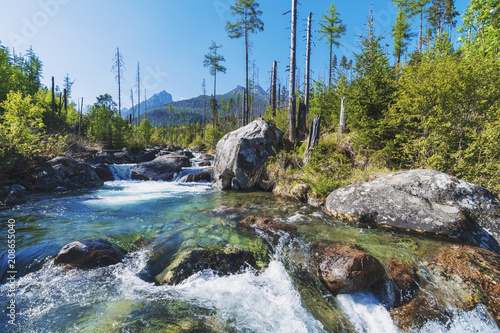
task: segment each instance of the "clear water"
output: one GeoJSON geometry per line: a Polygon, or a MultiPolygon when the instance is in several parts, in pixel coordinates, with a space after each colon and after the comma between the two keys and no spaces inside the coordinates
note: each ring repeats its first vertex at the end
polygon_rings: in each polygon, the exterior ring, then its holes
{"type": "MultiPolygon", "coordinates": [[[[379,243],[398,244],[408,240],[368,230],[361,230],[327,219],[322,213],[267,193],[226,193],[214,191],[209,184],[173,182],[151,182],[119,180],[107,183],[99,189],[52,196],[40,196],[21,206],[0,212],[3,234],[7,235],[5,222],[9,219],[16,219],[16,267],[17,271],[16,326],[12,327],[4,313],[0,319],[0,332],[169,332],[198,331],[221,332],[398,332],[387,311],[373,295],[366,293],[333,297],[321,292],[313,280],[296,273],[297,267],[308,266],[307,247],[312,239],[341,239],[349,241],[363,241],[376,252],[379,243]],[[209,270],[195,274],[176,286],[159,286],[144,280],[141,275],[156,246],[163,246],[166,242],[176,250],[200,246],[232,247],[251,250],[262,258],[262,269],[244,268],[240,273],[222,277],[209,270]],[[66,243],[94,237],[106,238],[132,246],[124,262],[108,267],[84,271],[64,271],[50,261],[66,243]],[[267,247],[260,236],[236,226],[237,216],[268,216],[279,222],[292,223],[299,227],[300,240],[292,241],[285,236],[275,243],[266,260],[267,247]]],[[[496,332],[500,331],[482,307],[468,313],[457,312],[447,325],[429,322],[420,332],[496,332]]],[[[6,276],[7,253],[6,242],[0,244],[1,262],[0,308],[6,309],[8,302],[6,276]]],[[[126,167],[116,172],[118,179],[127,179],[126,167]]]]}

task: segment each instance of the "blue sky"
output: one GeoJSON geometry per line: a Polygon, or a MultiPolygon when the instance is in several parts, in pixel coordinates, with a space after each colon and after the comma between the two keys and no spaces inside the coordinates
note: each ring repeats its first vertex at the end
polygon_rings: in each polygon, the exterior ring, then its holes
{"type": "MultiPolygon", "coordinates": [[[[201,85],[203,79],[207,79],[207,92],[213,91],[213,79],[203,64],[203,58],[213,40],[222,45],[221,51],[226,60],[227,74],[218,75],[217,92],[224,93],[245,82],[244,41],[227,38],[225,23],[232,19],[229,7],[235,0],[146,0],[28,0],[22,1],[0,0],[0,40],[3,45],[22,53],[31,46],[43,62],[43,83],[49,86],[51,77],[55,76],[56,84],[61,85],[67,72],[74,81],[72,99],[84,97],[85,104],[94,103],[97,96],[108,92],[117,100],[118,95],[114,75],[111,71],[112,61],[117,47],[121,49],[127,70],[126,80],[123,84],[122,105],[130,107],[130,89],[135,86],[137,63],[140,62],[143,83],[141,97],[146,87],[148,96],[163,90],[173,94],[174,101],[194,97],[202,94],[201,85]]],[[[260,0],[265,31],[251,36],[253,47],[251,60],[255,59],[260,85],[268,90],[272,63],[275,59],[279,62],[279,80],[287,85],[288,76],[285,70],[289,62],[290,28],[290,14],[282,15],[291,9],[291,0],[260,0]]],[[[334,51],[340,58],[343,54],[352,59],[352,52],[356,51],[359,35],[364,33],[370,4],[373,3],[376,34],[385,34],[385,43],[389,44],[387,51],[392,53],[391,31],[396,14],[395,8],[391,1],[367,0],[336,1],[337,9],[347,29],[347,34],[340,39],[344,45],[334,51]]],[[[304,73],[305,36],[306,22],[308,12],[313,12],[313,30],[319,29],[318,21],[327,10],[332,2],[323,0],[302,0],[299,6],[298,67],[304,73]]],[[[325,76],[329,55],[327,46],[323,40],[318,40],[318,33],[313,33],[312,67],[314,80],[325,76]]],[[[455,5],[461,14],[467,5],[467,0],[457,0],[455,5]]],[[[417,21],[412,30],[417,31],[417,21]]]]}

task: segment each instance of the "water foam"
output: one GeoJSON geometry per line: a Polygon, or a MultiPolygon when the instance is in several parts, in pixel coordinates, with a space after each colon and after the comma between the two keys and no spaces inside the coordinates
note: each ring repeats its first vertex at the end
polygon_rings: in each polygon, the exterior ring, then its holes
{"type": "Polygon", "coordinates": [[[235,325],[236,331],[265,332],[324,332],[321,323],[317,320],[302,307],[299,294],[294,288],[291,280],[281,262],[273,260],[262,273],[258,274],[250,269],[240,274],[223,277],[218,277],[208,271],[193,276],[176,287],[184,297],[202,306],[216,309],[218,314],[224,320],[235,325]]]}

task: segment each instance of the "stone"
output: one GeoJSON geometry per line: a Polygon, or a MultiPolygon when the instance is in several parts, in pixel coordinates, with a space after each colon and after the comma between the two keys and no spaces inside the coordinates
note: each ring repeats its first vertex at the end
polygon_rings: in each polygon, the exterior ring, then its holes
{"type": "Polygon", "coordinates": [[[371,182],[351,185],[339,189],[333,192],[328,196],[324,210],[329,214],[341,219],[369,225],[375,225],[428,234],[459,239],[495,252],[500,253],[500,247],[498,243],[500,239],[500,200],[484,188],[478,186],[434,170],[413,170],[394,173],[377,179],[371,182]]]}
{"type": "Polygon", "coordinates": [[[142,163],[151,161],[155,159],[156,157],[156,153],[153,151],[143,151],[145,152],[141,152],[135,155],[133,159],[136,163],[142,163]]]}
{"type": "Polygon", "coordinates": [[[213,169],[211,168],[207,168],[200,171],[187,175],[186,180],[186,182],[210,182],[212,181],[213,173],[213,169]]]}
{"type": "Polygon", "coordinates": [[[113,164],[114,162],[114,158],[113,153],[100,151],[94,155],[94,157],[87,161],[87,163],[92,164],[113,164]]]}
{"type": "Polygon", "coordinates": [[[465,297],[464,310],[472,310],[479,303],[483,304],[500,326],[500,255],[484,249],[465,245],[461,246],[444,247],[437,252],[429,262],[428,267],[434,274],[442,277],[449,282],[457,277],[468,287],[466,288],[468,295],[465,297]]]}
{"type": "Polygon", "coordinates": [[[110,169],[109,169],[108,165],[104,164],[98,164],[93,166],[94,169],[99,178],[104,181],[111,181],[115,180],[114,176],[110,169]]]}
{"type": "Polygon", "coordinates": [[[13,206],[22,204],[26,202],[25,196],[23,191],[20,191],[12,190],[8,195],[4,201],[3,203],[8,206],[13,206]]]}
{"type": "Polygon", "coordinates": [[[322,243],[315,245],[313,250],[317,276],[323,281],[333,295],[353,293],[362,291],[381,283],[385,277],[385,270],[381,263],[375,258],[353,244],[343,243],[322,243]]]}
{"type": "Polygon", "coordinates": [[[26,191],[26,187],[23,186],[18,184],[13,184],[15,185],[12,185],[10,189],[11,191],[22,192],[26,191]]]}
{"type": "Polygon", "coordinates": [[[245,190],[259,188],[259,182],[263,172],[265,164],[269,157],[274,155],[279,143],[281,132],[276,128],[262,119],[257,119],[248,125],[227,134],[217,143],[214,172],[215,188],[226,190],[231,189],[233,184],[232,180],[235,179],[240,189],[245,190]]]}
{"type": "Polygon", "coordinates": [[[99,187],[103,185],[103,181],[98,177],[94,169],[89,164],[77,161],[76,159],[66,156],[59,156],[47,162],[47,164],[39,168],[34,174],[35,182],[34,188],[43,191],[53,191],[59,187],[63,187],[69,190],[78,189],[87,189],[99,187]]]}
{"type": "Polygon", "coordinates": [[[55,258],[54,263],[58,265],[62,265],[67,269],[72,269],[76,268],[83,269],[89,269],[107,266],[116,264],[122,261],[126,253],[126,251],[114,244],[106,240],[95,238],[70,243],[63,247],[55,258]]]}
{"type": "Polygon", "coordinates": [[[259,217],[249,216],[239,221],[239,225],[250,228],[254,228],[264,230],[276,230],[274,231],[282,230],[291,233],[295,233],[297,229],[295,225],[284,223],[279,223],[272,220],[264,217],[259,217]]]}
{"type": "Polygon", "coordinates": [[[169,181],[173,179],[174,174],[181,172],[183,167],[188,167],[192,165],[187,157],[180,155],[165,155],[156,158],[153,161],[141,163],[131,168],[132,178],[135,179],[145,180],[162,181],[169,181]]]}
{"type": "Polygon", "coordinates": [[[227,275],[236,273],[249,266],[257,267],[253,253],[249,251],[238,249],[224,249],[195,248],[180,252],[172,263],[154,278],[158,283],[163,284],[176,285],[196,273],[209,269],[214,271],[219,275],[227,275]]]}
{"type": "Polygon", "coordinates": [[[414,298],[419,288],[418,283],[420,279],[415,268],[407,263],[394,258],[388,260],[388,262],[385,268],[388,278],[392,285],[394,299],[392,306],[399,306],[407,303],[414,298]]]}

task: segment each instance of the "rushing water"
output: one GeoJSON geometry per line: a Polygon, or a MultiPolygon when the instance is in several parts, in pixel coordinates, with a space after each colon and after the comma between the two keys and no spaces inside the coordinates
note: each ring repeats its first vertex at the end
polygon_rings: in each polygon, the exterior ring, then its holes
{"type": "MultiPolygon", "coordinates": [[[[400,244],[408,239],[365,229],[361,230],[327,218],[320,212],[287,200],[273,197],[270,193],[225,193],[214,191],[208,183],[183,183],[183,176],[200,168],[188,168],[172,182],[147,182],[130,180],[130,166],[120,166],[113,169],[116,181],[108,182],[100,189],[50,196],[40,196],[23,205],[0,212],[2,222],[15,218],[17,289],[15,294],[16,326],[11,326],[5,313],[0,320],[0,332],[166,332],[200,331],[219,332],[399,332],[386,309],[373,294],[367,293],[330,297],[312,278],[297,273],[297,267],[308,263],[307,248],[310,241],[319,238],[363,241],[376,252],[380,242],[400,244]],[[175,286],[158,286],[142,277],[153,251],[166,244],[176,250],[199,246],[221,246],[248,249],[260,254],[262,270],[244,266],[238,274],[221,276],[209,270],[197,273],[175,286]],[[98,269],[64,271],[50,261],[66,243],[94,237],[106,238],[130,246],[130,251],[123,263],[98,269]],[[299,225],[300,239],[292,240],[285,235],[269,250],[260,236],[236,227],[234,220],[235,215],[267,216],[281,222],[299,225]]],[[[498,328],[483,308],[479,306],[471,312],[456,312],[447,323],[430,322],[418,332],[499,332],[498,328]]],[[[7,243],[1,240],[1,272],[0,307],[5,310],[9,302],[7,276],[7,243]]]]}

